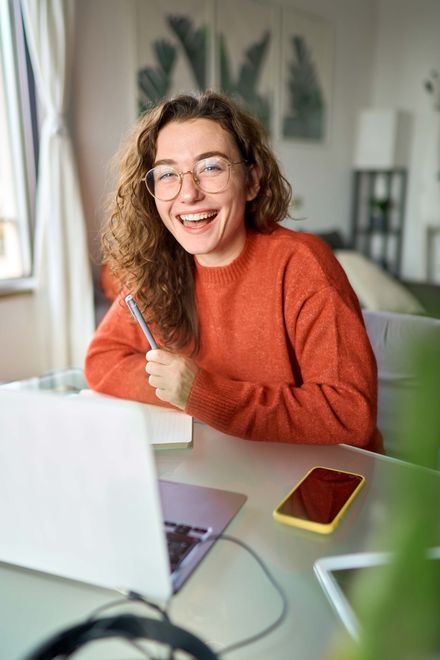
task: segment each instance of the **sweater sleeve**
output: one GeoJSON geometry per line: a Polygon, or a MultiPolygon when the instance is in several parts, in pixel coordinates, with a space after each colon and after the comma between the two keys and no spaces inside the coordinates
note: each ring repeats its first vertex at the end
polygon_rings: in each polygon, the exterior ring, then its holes
{"type": "Polygon", "coordinates": [[[121,295],[114,302],[99,326],[88,348],[85,360],[84,369],[85,378],[90,388],[98,392],[118,397],[161,406],[172,407],[156,397],[154,388],[149,385],[147,375],[145,371],[146,361],[146,353],[150,348],[149,344],[138,325],[133,319],[121,295]]]}
{"type": "Polygon", "coordinates": [[[254,440],[269,440],[294,443],[329,444],[345,443],[368,448],[381,444],[376,437],[376,408],[377,386],[376,365],[359,308],[340,294],[334,287],[329,286],[321,289],[304,302],[299,312],[292,309],[286,322],[293,352],[300,372],[299,383],[266,383],[240,382],[199,369],[186,408],[187,412],[223,432],[254,440]]]}

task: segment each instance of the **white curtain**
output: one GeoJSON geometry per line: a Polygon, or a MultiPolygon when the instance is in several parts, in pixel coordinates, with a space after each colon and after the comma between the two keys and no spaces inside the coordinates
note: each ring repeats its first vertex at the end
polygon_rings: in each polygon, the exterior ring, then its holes
{"type": "Polygon", "coordinates": [[[66,112],[68,108],[74,21],[74,0],[22,0],[25,28],[40,101],[44,112],[40,140],[39,173],[37,197],[36,227],[34,252],[36,277],[38,282],[38,306],[45,324],[44,329],[47,344],[49,369],[82,366],[86,348],[94,329],[93,287],[87,245],[86,227],[72,145],[66,121],[66,112]]]}

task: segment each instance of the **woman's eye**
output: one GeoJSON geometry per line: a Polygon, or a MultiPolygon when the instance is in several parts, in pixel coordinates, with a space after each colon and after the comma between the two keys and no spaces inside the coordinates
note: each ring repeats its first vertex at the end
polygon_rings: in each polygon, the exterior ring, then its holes
{"type": "Polygon", "coordinates": [[[174,171],[164,171],[159,173],[158,177],[158,181],[164,182],[167,181],[171,181],[176,178],[177,178],[177,173],[174,171]]]}
{"type": "Polygon", "coordinates": [[[201,164],[197,169],[199,174],[214,174],[222,172],[226,168],[222,164],[217,161],[208,161],[201,164]]]}

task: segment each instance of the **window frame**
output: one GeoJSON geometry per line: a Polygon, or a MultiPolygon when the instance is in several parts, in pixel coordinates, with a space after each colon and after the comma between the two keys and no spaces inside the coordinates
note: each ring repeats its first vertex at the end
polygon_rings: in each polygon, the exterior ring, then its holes
{"type": "Polygon", "coordinates": [[[6,103],[10,136],[12,164],[16,196],[17,214],[17,221],[20,231],[20,244],[23,266],[23,276],[7,279],[0,279],[0,296],[13,294],[22,291],[33,291],[36,286],[33,267],[33,241],[35,225],[35,214],[38,150],[38,131],[37,108],[34,79],[26,43],[23,22],[19,0],[0,0],[0,44],[1,52],[0,63],[3,67],[6,103]]]}

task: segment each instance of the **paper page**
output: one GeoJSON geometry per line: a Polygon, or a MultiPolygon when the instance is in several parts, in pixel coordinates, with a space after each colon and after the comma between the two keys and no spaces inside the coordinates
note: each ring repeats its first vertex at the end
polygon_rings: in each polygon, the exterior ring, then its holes
{"type": "Polygon", "coordinates": [[[150,423],[152,427],[153,445],[157,448],[190,447],[192,442],[193,418],[185,413],[147,404],[140,404],[148,413],[150,423]]]}

